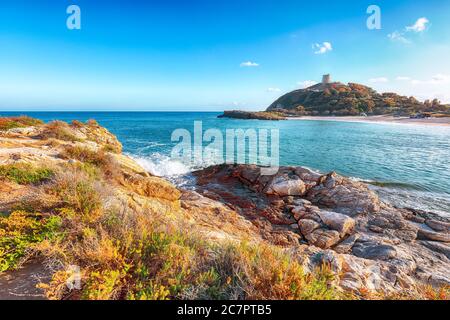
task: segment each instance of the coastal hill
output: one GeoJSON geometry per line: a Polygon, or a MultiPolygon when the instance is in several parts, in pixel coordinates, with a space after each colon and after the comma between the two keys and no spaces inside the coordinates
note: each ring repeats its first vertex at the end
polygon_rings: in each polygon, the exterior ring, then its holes
{"type": "Polygon", "coordinates": [[[329,115],[340,116],[355,116],[364,113],[368,115],[383,115],[390,114],[402,116],[409,116],[414,114],[427,112],[432,113],[450,113],[450,107],[442,104],[437,100],[421,102],[413,97],[402,96],[395,93],[379,93],[370,87],[355,83],[344,84],[339,82],[330,82],[330,75],[325,75],[321,83],[306,88],[293,91],[284,95],[271,104],[267,110],[297,115],[320,115],[325,116],[329,115]]]}
{"type": "Polygon", "coordinates": [[[331,173],[323,174],[300,167],[282,167],[274,176],[262,176],[259,167],[252,165],[219,165],[195,172],[196,184],[194,189],[185,189],[174,186],[163,178],[150,175],[131,158],[122,153],[122,145],[114,135],[94,121],[68,123],[57,121],[46,123],[26,117],[0,118],[0,299],[308,299],[449,299],[450,221],[433,213],[407,209],[399,209],[383,202],[365,184],[331,173]]]}
{"type": "Polygon", "coordinates": [[[221,117],[244,119],[277,120],[282,120],[288,117],[307,116],[338,116],[381,115],[390,115],[406,117],[450,117],[450,105],[441,104],[437,99],[430,101],[421,102],[413,97],[402,96],[395,93],[379,93],[370,87],[355,83],[344,84],[340,82],[331,82],[331,75],[324,75],[322,82],[304,89],[295,90],[284,95],[279,98],[269,106],[265,112],[226,111],[221,117]]]}

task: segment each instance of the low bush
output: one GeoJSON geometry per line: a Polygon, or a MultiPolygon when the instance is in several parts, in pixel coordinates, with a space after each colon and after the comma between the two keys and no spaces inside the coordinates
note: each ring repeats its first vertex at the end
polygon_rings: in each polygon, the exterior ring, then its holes
{"type": "Polygon", "coordinates": [[[43,124],[43,122],[39,120],[26,116],[21,116],[19,117],[0,117],[0,131],[4,131],[15,128],[34,126],[41,125],[43,124]]]}
{"type": "Polygon", "coordinates": [[[96,151],[85,147],[75,146],[66,146],[64,150],[61,154],[64,157],[70,159],[74,159],[86,164],[92,165],[101,169],[106,177],[114,179],[120,179],[121,173],[120,166],[114,158],[103,150],[96,151]]]}
{"type": "Polygon", "coordinates": [[[29,165],[23,164],[14,164],[12,165],[6,165],[0,166],[0,178],[4,178],[15,182],[22,185],[31,184],[36,184],[45,181],[49,180],[54,174],[53,170],[46,168],[35,168],[29,165]]]}
{"type": "Polygon", "coordinates": [[[60,121],[54,121],[47,124],[42,134],[42,138],[49,139],[56,139],[66,141],[77,142],[75,141],[80,141],[83,139],[78,138],[72,131],[70,127],[67,123],[60,121]]]}
{"type": "Polygon", "coordinates": [[[28,253],[30,253],[34,245],[46,239],[55,239],[61,226],[61,219],[56,216],[51,216],[45,217],[40,214],[32,214],[22,211],[16,211],[7,217],[0,217],[0,272],[16,268],[20,263],[26,259],[28,253]]]}

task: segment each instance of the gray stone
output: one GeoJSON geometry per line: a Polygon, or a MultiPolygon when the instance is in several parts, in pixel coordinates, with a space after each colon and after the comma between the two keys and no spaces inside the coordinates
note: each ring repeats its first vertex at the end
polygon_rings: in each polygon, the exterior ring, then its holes
{"type": "Polygon", "coordinates": [[[363,242],[358,241],[354,245],[352,249],[352,253],[356,256],[361,258],[373,260],[388,260],[396,257],[397,255],[395,248],[389,245],[385,245],[372,242],[363,242]]]}
{"type": "Polygon", "coordinates": [[[345,254],[351,251],[352,248],[355,243],[359,238],[359,235],[357,234],[353,234],[355,235],[352,235],[337,245],[334,249],[337,252],[343,254],[345,254]]]}

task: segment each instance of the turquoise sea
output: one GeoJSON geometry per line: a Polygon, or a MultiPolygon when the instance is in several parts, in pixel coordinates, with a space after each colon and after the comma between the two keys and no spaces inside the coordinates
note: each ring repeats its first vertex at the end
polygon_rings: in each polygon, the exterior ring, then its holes
{"type": "MultiPolygon", "coordinates": [[[[227,129],[248,129],[277,128],[280,133],[280,164],[305,166],[322,172],[335,171],[345,176],[372,183],[374,189],[381,197],[397,206],[429,210],[450,216],[450,127],[397,124],[353,123],[346,122],[289,120],[279,122],[250,120],[217,119],[219,113],[147,112],[0,112],[1,116],[25,114],[45,121],[58,120],[66,121],[95,119],[117,136],[124,146],[124,152],[134,157],[146,168],[154,174],[168,177],[176,183],[183,184],[193,168],[181,163],[170,160],[170,152],[176,143],[171,141],[171,134],[175,129],[183,128],[193,132],[194,121],[202,121],[203,129],[216,128],[223,132],[227,129]]],[[[199,166],[206,166],[214,163],[214,159],[207,159],[199,166]]]]}

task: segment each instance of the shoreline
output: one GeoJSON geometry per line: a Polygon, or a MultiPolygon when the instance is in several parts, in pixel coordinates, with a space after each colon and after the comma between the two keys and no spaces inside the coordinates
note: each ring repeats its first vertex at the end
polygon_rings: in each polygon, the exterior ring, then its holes
{"type": "Polygon", "coordinates": [[[287,120],[325,121],[348,122],[368,123],[391,124],[423,125],[440,126],[446,127],[450,126],[450,118],[439,118],[417,119],[412,119],[408,117],[397,117],[391,116],[382,115],[378,116],[369,116],[365,117],[359,116],[344,116],[340,117],[332,116],[315,116],[293,117],[287,118],[287,120]]]}

